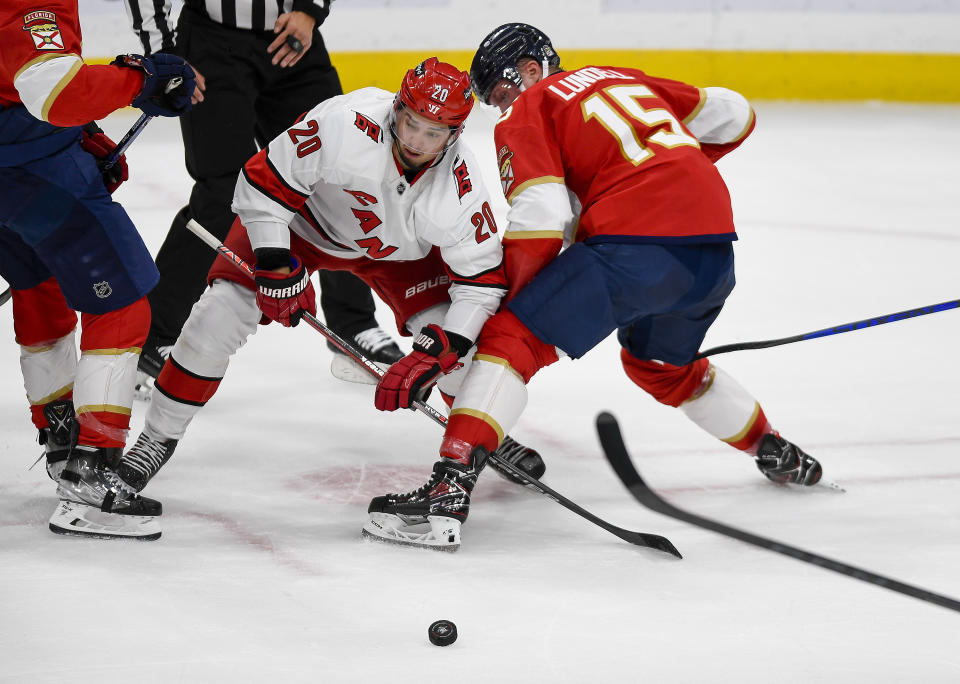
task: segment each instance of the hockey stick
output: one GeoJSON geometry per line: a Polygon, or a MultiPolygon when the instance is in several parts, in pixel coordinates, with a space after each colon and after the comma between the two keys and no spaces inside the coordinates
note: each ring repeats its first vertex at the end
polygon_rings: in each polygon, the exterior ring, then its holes
{"type": "Polygon", "coordinates": [[[960,601],[865,570],[760,536],[739,529],[680,509],[662,498],[643,480],[630,458],[616,419],[610,413],[602,412],[596,419],[597,430],[604,454],[620,479],[630,492],[640,503],[654,511],[675,519],[769,550],[872,584],[956,611],[960,612],[960,601]]]}
{"type": "Polygon", "coordinates": [[[0,306],[4,305],[12,296],[12,290],[8,287],[4,292],[0,293],[0,306]]]}
{"type": "Polygon", "coordinates": [[[698,353],[693,359],[699,359],[718,354],[736,351],[768,348],[852,331],[881,325],[948,310],[960,307],[960,299],[933,305],[926,306],[840,325],[816,331],[778,339],[730,344],[714,347],[698,353]]]}
{"type": "Polygon", "coordinates": [[[129,147],[139,135],[154,116],[142,114],[123,137],[108,156],[98,162],[98,167],[101,172],[108,170],[116,164],[120,157],[129,147]]]}
{"type": "MultiPolygon", "coordinates": [[[[134,141],[154,116],[143,113],[127,132],[109,155],[98,162],[98,167],[101,172],[108,170],[116,164],[119,158],[134,141]]],[[[174,77],[168,82],[165,88],[165,92],[168,93],[180,86],[183,81],[181,77],[174,77]]]]}
{"type": "MultiPolygon", "coordinates": [[[[526,486],[558,503],[573,512],[623,540],[635,545],[655,549],[682,558],[681,554],[667,538],[649,533],[631,531],[618,527],[599,518],[494,453],[490,453],[488,457],[516,477],[525,482],[526,486]]],[[[374,362],[366,357],[348,341],[342,338],[309,312],[305,312],[302,319],[345,353],[363,365],[368,372],[378,378],[384,375],[385,371],[374,362]]],[[[191,219],[186,223],[189,229],[222,257],[230,261],[253,278],[253,269],[242,259],[196,221],[191,219]]],[[[447,420],[440,412],[422,401],[418,400],[413,402],[414,407],[442,426],[446,426],[447,420]]]]}

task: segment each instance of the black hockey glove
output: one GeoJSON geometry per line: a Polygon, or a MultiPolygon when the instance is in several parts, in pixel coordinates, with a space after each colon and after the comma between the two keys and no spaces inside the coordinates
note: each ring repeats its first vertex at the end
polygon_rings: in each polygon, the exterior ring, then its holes
{"type": "Polygon", "coordinates": [[[151,116],[161,116],[176,117],[190,110],[192,106],[191,97],[196,86],[196,76],[194,70],[183,58],[170,54],[159,52],[147,57],[133,54],[119,55],[111,64],[141,70],[145,76],[142,88],[131,104],[151,116]]]}

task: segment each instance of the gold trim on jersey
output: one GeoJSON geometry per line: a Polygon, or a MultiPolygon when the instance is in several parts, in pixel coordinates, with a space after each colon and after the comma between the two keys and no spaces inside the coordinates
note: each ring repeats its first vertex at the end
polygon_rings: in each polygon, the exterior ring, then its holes
{"type": "Polygon", "coordinates": [[[455,409],[450,412],[450,419],[455,415],[467,415],[480,420],[487,424],[496,432],[499,442],[503,441],[505,434],[500,425],[488,414],[472,409],[460,408],[462,409],[455,409]]]}
{"type": "Polygon", "coordinates": [[[78,416],[85,413],[98,412],[111,413],[121,415],[130,416],[132,411],[130,407],[118,406],[119,405],[98,404],[94,405],[86,405],[76,408],[76,413],[78,416]]]}
{"type": "Polygon", "coordinates": [[[66,386],[61,388],[46,396],[30,402],[33,406],[43,405],[56,400],[71,392],[73,388],[73,383],[71,383],[66,386]]]}
{"type": "Polygon", "coordinates": [[[503,359],[503,358],[481,353],[478,353],[473,356],[473,361],[482,361],[502,366],[518,378],[522,382],[526,384],[521,374],[514,369],[507,360],[503,359]]]}
{"type": "Polygon", "coordinates": [[[134,347],[132,348],[112,348],[88,350],[84,350],[80,353],[83,355],[108,355],[113,356],[128,353],[139,355],[142,351],[142,348],[138,347],[134,347]]]}
{"type": "Polygon", "coordinates": [[[735,443],[743,439],[754,425],[758,418],[761,409],[759,403],[755,402],[753,413],[743,429],[735,435],[728,438],[722,438],[722,441],[729,443],[735,443]]]}
{"type": "Polygon", "coordinates": [[[508,204],[512,204],[513,200],[517,194],[530,187],[541,184],[554,183],[565,185],[565,181],[563,177],[555,176],[544,176],[530,179],[518,185],[507,197],[508,204]]]}
{"type": "Polygon", "coordinates": [[[503,233],[503,240],[510,239],[514,240],[521,239],[563,239],[564,235],[563,231],[557,230],[508,230],[503,233]]]}
{"type": "Polygon", "coordinates": [[[40,55],[25,63],[14,75],[14,82],[22,73],[22,72],[37,64],[53,59],[68,57],[74,57],[78,59],[82,59],[77,53],[47,53],[40,55]]]}
{"type": "Polygon", "coordinates": [[[754,121],[755,117],[755,113],[752,107],[750,107],[750,114],[747,121],[745,125],[738,135],[731,140],[730,143],[736,142],[744,138],[747,134],[754,121]]]}
{"type": "Polygon", "coordinates": [[[703,108],[707,100],[707,96],[704,89],[698,87],[700,98],[698,103],[694,109],[681,121],[685,126],[697,117],[703,108]]]}
{"type": "Polygon", "coordinates": [[[42,109],[41,116],[44,121],[48,121],[49,112],[59,95],[72,80],[76,75],[84,64],[83,60],[78,58],[78,60],[64,76],[60,80],[54,87],[45,101],[42,109]]]}
{"type": "Polygon", "coordinates": [[[682,402],[680,406],[688,404],[702,397],[712,386],[715,380],[716,372],[715,367],[711,364],[709,364],[707,372],[700,385],[689,398],[682,402]]]}

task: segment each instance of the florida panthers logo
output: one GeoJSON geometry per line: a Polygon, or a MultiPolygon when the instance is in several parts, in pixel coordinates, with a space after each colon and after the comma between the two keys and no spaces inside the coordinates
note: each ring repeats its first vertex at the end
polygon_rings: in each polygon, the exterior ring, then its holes
{"type": "Polygon", "coordinates": [[[514,171],[512,167],[512,158],[515,154],[507,146],[503,146],[498,152],[498,163],[500,174],[500,178],[504,195],[509,197],[509,192],[515,180],[514,171]]]}
{"type": "Polygon", "coordinates": [[[47,11],[35,11],[25,16],[22,30],[29,31],[36,50],[50,51],[55,50],[64,50],[63,40],[54,13],[47,11]]]}

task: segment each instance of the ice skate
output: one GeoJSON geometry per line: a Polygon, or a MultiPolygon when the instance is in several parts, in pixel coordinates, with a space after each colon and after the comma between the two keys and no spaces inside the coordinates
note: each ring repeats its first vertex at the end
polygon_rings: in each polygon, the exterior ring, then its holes
{"type": "Polygon", "coordinates": [[[144,401],[149,401],[152,395],[155,381],[173,349],[173,345],[154,345],[148,341],[142,349],[137,368],[135,391],[135,398],[144,401]]]}
{"type": "MultiPolygon", "coordinates": [[[[384,370],[397,361],[404,357],[403,353],[390,335],[379,326],[362,331],[349,339],[364,356],[373,361],[384,370]]],[[[371,374],[364,366],[342,352],[328,341],[328,346],[334,353],[331,365],[331,372],[334,377],[345,381],[363,384],[377,384],[378,379],[371,374]]]]}
{"type": "MultiPolygon", "coordinates": [[[[515,441],[509,436],[505,436],[500,445],[493,454],[505,460],[533,478],[539,479],[545,474],[545,464],[541,456],[537,451],[515,441]]],[[[526,482],[498,464],[492,457],[489,461],[490,467],[501,476],[509,481],[524,486],[526,482]]]]}
{"type": "Polygon", "coordinates": [[[171,457],[179,441],[174,439],[162,440],[152,438],[144,431],[138,437],[136,442],[120,460],[116,467],[115,472],[122,482],[118,483],[129,493],[138,493],[145,487],[150,480],[171,457]]]}
{"type": "Polygon", "coordinates": [[[434,464],[433,472],[428,482],[419,488],[406,494],[390,494],[374,498],[368,508],[369,518],[362,530],[362,536],[380,541],[441,551],[454,552],[460,547],[460,527],[468,516],[470,494],[487,459],[487,452],[481,447],[476,447],[471,455],[472,464],[467,466],[450,459],[442,459],[434,464]]]}
{"type": "Polygon", "coordinates": [[[817,484],[822,478],[822,468],[819,462],[792,443],[782,438],[778,434],[768,433],[763,438],[757,452],[756,459],[757,466],[766,477],[777,484],[793,484],[805,486],[811,486],[817,484]]]}
{"type": "Polygon", "coordinates": [[[108,464],[119,458],[121,450],[116,448],[99,448],[80,444],[74,448],[60,478],[58,491],[61,501],[49,521],[50,530],[59,534],[82,535],[103,538],[132,538],[152,541],[162,536],[158,520],[163,511],[160,502],[128,493],[117,482],[117,476],[108,464]]]}
{"type": "Polygon", "coordinates": [[[44,448],[41,458],[45,456],[47,474],[54,482],[58,482],[71,451],[76,441],[79,426],[76,422],[73,403],[69,400],[59,400],[48,403],[44,408],[43,412],[49,427],[39,430],[38,441],[44,448]]]}

